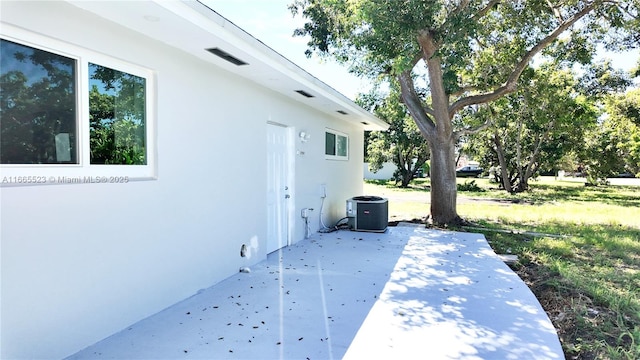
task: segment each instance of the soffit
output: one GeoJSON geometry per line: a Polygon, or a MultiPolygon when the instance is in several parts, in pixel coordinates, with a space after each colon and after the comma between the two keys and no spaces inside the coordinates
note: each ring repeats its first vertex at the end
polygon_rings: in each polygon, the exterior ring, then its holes
{"type": "Polygon", "coordinates": [[[356,124],[363,124],[365,130],[384,130],[388,128],[387,124],[358,106],[349,99],[299,67],[214,11],[196,1],[69,1],[74,5],[106,19],[179,49],[247,79],[325,113],[332,117],[356,124]],[[237,66],[210,53],[206,49],[217,47],[249,64],[237,66]],[[301,95],[295,90],[302,90],[314,96],[310,99],[301,95]]]}

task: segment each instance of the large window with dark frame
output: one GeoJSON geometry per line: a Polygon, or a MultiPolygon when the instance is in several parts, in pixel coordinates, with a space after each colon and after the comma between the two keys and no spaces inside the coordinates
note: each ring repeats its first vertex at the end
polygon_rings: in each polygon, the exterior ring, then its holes
{"type": "Polygon", "coordinates": [[[0,166],[5,170],[20,169],[20,175],[31,175],[42,173],[32,169],[46,169],[48,175],[87,175],[88,171],[101,174],[123,175],[130,171],[136,177],[154,172],[145,170],[150,164],[150,148],[149,96],[148,91],[151,72],[99,54],[94,54],[71,46],[60,52],[3,36],[0,40],[0,166]],[[73,50],[77,50],[80,55],[73,55],[73,50]]]}
{"type": "Polygon", "coordinates": [[[0,45],[0,164],[74,164],[78,163],[77,128],[78,108],[77,85],[77,65],[76,60],[2,39],[0,45]]]}

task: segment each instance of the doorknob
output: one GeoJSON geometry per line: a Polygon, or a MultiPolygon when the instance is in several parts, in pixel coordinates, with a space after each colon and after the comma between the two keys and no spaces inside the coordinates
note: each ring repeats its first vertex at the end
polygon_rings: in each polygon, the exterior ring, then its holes
{"type": "Polygon", "coordinates": [[[285,196],[285,199],[289,199],[290,197],[289,193],[288,195],[287,193],[285,196]]]}

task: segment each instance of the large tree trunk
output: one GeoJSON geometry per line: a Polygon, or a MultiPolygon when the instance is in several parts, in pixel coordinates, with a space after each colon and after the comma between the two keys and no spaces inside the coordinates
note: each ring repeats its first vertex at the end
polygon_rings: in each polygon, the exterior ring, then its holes
{"type": "Polygon", "coordinates": [[[434,224],[450,224],[457,223],[460,219],[457,213],[456,203],[457,191],[455,165],[455,154],[453,136],[441,139],[432,137],[429,141],[429,145],[431,156],[431,206],[430,208],[432,220],[434,224]]]}
{"type": "Polygon", "coordinates": [[[457,213],[456,202],[457,194],[455,154],[455,146],[452,119],[453,114],[449,113],[449,97],[444,86],[441,59],[436,55],[438,47],[432,33],[422,33],[419,39],[423,52],[423,57],[427,65],[429,82],[433,110],[434,126],[426,137],[429,143],[431,155],[431,215],[434,224],[452,224],[457,223],[461,220],[457,213]]]}
{"type": "Polygon", "coordinates": [[[449,112],[449,97],[444,88],[442,65],[440,59],[436,54],[438,47],[432,33],[426,31],[421,33],[418,37],[423,52],[422,56],[427,65],[432,107],[430,111],[425,110],[420,97],[416,93],[410,71],[403,72],[399,77],[403,100],[425,139],[428,141],[431,155],[431,216],[434,224],[454,224],[460,221],[456,207],[457,187],[456,183],[454,138],[452,120],[453,113],[449,112]]]}
{"type": "Polygon", "coordinates": [[[401,186],[403,188],[407,188],[412,180],[413,180],[413,172],[411,171],[406,171],[402,173],[401,186]]]}

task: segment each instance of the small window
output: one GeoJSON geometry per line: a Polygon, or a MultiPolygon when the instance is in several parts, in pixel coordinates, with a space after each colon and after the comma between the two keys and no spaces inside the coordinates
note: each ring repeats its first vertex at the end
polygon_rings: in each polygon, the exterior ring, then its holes
{"type": "Polygon", "coordinates": [[[340,133],[336,131],[327,129],[325,135],[325,158],[335,160],[348,160],[348,137],[346,134],[340,133]]]}
{"type": "Polygon", "coordinates": [[[89,87],[90,149],[90,164],[132,165],[146,165],[145,113],[146,93],[145,78],[99,65],[89,63],[89,87]]]}
{"type": "Polygon", "coordinates": [[[2,39],[0,45],[0,163],[25,165],[38,164],[78,164],[77,128],[76,60],[63,56],[2,39]]]}

